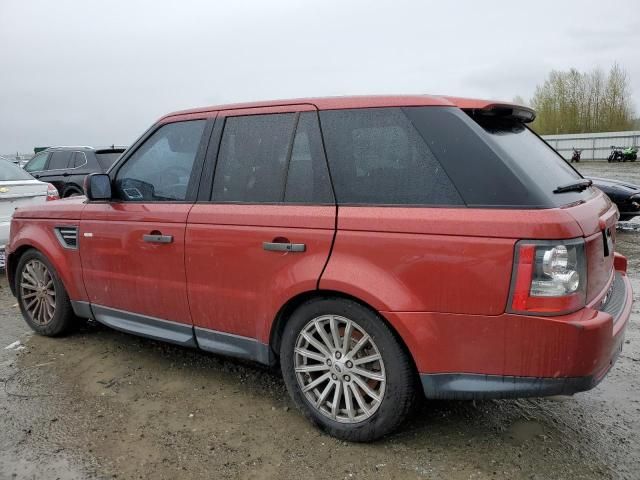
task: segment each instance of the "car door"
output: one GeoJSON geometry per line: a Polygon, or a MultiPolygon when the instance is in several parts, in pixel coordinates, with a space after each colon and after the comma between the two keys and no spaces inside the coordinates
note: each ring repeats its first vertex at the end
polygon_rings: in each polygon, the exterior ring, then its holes
{"type": "Polygon", "coordinates": [[[133,148],[131,153],[118,164],[111,173],[113,200],[106,202],[89,202],[83,212],[79,238],[84,281],[93,312],[97,320],[116,328],[185,345],[194,345],[186,289],[186,281],[184,263],[186,218],[195,198],[195,193],[199,180],[207,133],[213,120],[195,119],[186,121],[177,121],[158,126],[133,148]]]}
{"type": "Polygon", "coordinates": [[[63,191],[66,179],[69,175],[68,170],[69,164],[72,163],[73,151],[63,150],[55,150],[50,153],[46,168],[42,171],[34,175],[34,177],[44,182],[53,184],[61,195],[63,191]]]}
{"type": "Polygon", "coordinates": [[[24,170],[28,172],[37,179],[41,172],[45,170],[50,153],[48,152],[40,152],[33,157],[24,167],[24,170]]]}
{"type": "Polygon", "coordinates": [[[206,167],[212,168],[215,162],[215,175],[211,190],[206,190],[189,214],[186,236],[186,265],[189,302],[198,345],[205,350],[269,363],[271,357],[268,346],[271,325],[281,307],[290,299],[301,293],[314,290],[329,256],[335,228],[336,209],[320,134],[316,108],[310,104],[297,106],[236,110],[219,112],[212,142],[219,145],[216,162],[215,149],[211,148],[206,167]]]}

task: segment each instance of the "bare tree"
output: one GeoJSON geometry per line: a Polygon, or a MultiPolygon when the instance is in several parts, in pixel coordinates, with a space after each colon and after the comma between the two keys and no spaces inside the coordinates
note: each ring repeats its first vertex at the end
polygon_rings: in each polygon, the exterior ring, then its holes
{"type": "Polygon", "coordinates": [[[552,71],[542,85],[537,86],[531,102],[532,107],[537,110],[538,116],[532,127],[539,133],[544,134],[569,133],[580,133],[630,130],[633,126],[633,110],[631,100],[629,76],[626,71],[617,64],[613,64],[607,76],[598,68],[586,73],[573,69],[566,71],[552,71]]]}

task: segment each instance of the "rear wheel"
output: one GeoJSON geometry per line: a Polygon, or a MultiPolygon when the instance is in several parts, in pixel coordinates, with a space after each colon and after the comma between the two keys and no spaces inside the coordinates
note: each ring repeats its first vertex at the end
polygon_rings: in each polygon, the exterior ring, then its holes
{"type": "Polygon", "coordinates": [[[388,434],[400,425],[410,411],[416,399],[416,378],[413,366],[398,339],[381,318],[360,304],[349,300],[325,298],[309,301],[298,308],[289,320],[282,341],[280,353],[282,372],[290,394],[295,403],[310,420],[331,435],[350,441],[370,441],[388,434]]]}
{"type": "Polygon", "coordinates": [[[37,333],[47,336],[56,336],[70,331],[77,323],[68,295],[57,273],[46,257],[36,250],[30,250],[23,254],[18,263],[16,273],[16,290],[19,306],[26,323],[37,333]]]}

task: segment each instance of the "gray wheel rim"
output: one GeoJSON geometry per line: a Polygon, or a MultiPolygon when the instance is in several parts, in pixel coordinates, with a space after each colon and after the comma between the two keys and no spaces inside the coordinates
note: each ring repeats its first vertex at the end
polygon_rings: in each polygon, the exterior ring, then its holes
{"type": "Polygon", "coordinates": [[[25,264],[21,273],[21,283],[20,285],[22,305],[31,318],[36,324],[45,325],[51,322],[55,313],[56,303],[56,296],[53,278],[45,264],[39,260],[35,259],[29,261],[25,264]]]}
{"type": "Polygon", "coordinates": [[[294,353],[294,367],[297,380],[302,392],[312,407],[326,417],[341,423],[357,423],[370,418],[379,408],[383,400],[386,386],[386,376],[384,363],[378,347],[368,333],[356,322],[345,317],[334,315],[323,315],[308,322],[297,337],[294,353]]]}

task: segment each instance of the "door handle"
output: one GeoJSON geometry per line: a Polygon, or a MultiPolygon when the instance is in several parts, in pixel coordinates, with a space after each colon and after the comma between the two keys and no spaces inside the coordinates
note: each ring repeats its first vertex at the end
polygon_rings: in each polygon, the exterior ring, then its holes
{"type": "Polygon", "coordinates": [[[296,252],[304,252],[306,249],[306,245],[302,243],[291,243],[269,242],[263,242],[263,249],[267,251],[273,251],[296,252]]]}
{"type": "Polygon", "coordinates": [[[167,244],[173,242],[173,236],[169,235],[155,234],[147,234],[143,235],[143,241],[149,243],[154,243],[167,244]]]}

